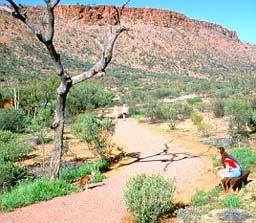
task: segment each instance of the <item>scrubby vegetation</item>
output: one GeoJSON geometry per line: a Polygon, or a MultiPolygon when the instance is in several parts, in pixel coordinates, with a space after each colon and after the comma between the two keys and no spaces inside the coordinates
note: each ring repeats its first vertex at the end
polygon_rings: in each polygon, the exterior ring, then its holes
{"type": "MultiPolygon", "coordinates": [[[[36,179],[29,179],[22,181],[14,187],[10,191],[5,193],[0,196],[0,211],[10,211],[16,208],[29,205],[38,201],[48,200],[53,198],[53,197],[66,195],[76,191],[78,191],[78,185],[72,185],[71,182],[78,179],[85,174],[90,174],[92,169],[97,169],[104,172],[108,167],[108,160],[103,160],[90,164],[86,163],[86,164],[78,168],[69,171],[61,172],[59,179],[54,181],[49,182],[46,176],[36,179]]],[[[105,177],[101,172],[97,172],[94,182],[100,182],[105,177]]]]}
{"type": "Polygon", "coordinates": [[[124,198],[127,209],[133,214],[136,223],[153,223],[164,213],[172,210],[174,205],[172,200],[174,195],[175,189],[174,181],[166,179],[159,175],[148,176],[144,174],[139,174],[131,178],[128,182],[124,192],[124,198]]]}
{"type": "Polygon", "coordinates": [[[24,167],[20,166],[15,162],[19,161],[24,160],[28,154],[32,149],[30,145],[28,143],[22,142],[18,135],[9,131],[1,131],[0,129],[0,194],[4,192],[9,190],[12,186],[14,186],[21,180],[27,177],[28,173],[27,169],[24,167]]]}
{"type": "Polygon", "coordinates": [[[104,117],[101,119],[88,114],[84,115],[79,115],[76,120],[73,126],[73,132],[80,137],[81,140],[86,142],[88,146],[88,149],[92,151],[95,156],[99,156],[102,158],[107,158],[111,151],[110,152],[110,147],[111,137],[113,134],[115,129],[115,125],[112,119],[108,117],[104,117]]]}

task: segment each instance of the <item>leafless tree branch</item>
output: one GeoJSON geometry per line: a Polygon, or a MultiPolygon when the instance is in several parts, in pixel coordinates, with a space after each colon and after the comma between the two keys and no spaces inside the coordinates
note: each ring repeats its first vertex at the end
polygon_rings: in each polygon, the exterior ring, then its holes
{"type": "Polygon", "coordinates": [[[45,0],[46,6],[47,4],[48,18],[48,31],[45,39],[46,39],[47,42],[52,41],[54,34],[54,15],[53,11],[55,7],[59,2],[61,0],[56,0],[53,2],[52,2],[49,0],[45,0]]]}
{"type": "MultiPolygon", "coordinates": [[[[46,5],[47,3],[48,19],[48,25],[47,34],[44,36],[41,31],[41,30],[36,27],[33,22],[28,19],[26,13],[23,9],[22,11],[22,6],[18,6],[13,0],[7,0],[7,2],[9,2],[13,9],[7,8],[9,7],[2,7],[0,8],[12,14],[13,16],[21,21],[27,25],[41,42],[45,45],[52,59],[55,64],[57,74],[60,76],[65,73],[63,67],[61,63],[60,56],[56,51],[52,41],[53,41],[54,31],[54,13],[53,11],[55,7],[56,7],[60,0],[56,0],[52,2],[49,0],[45,0],[46,5]]],[[[65,76],[65,78],[63,80],[67,78],[65,76]]]]}
{"type": "Polygon", "coordinates": [[[7,11],[7,12],[12,14],[13,16],[21,21],[27,25],[38,38],[40,41],[44,41],[44,39],[42,35],[40,30],[36,28],[36,26],[27,18],[26,11],[22,10],[23,7],[22,6],[18,6],[15,2],[11,0],[7,0],[7,2],[9,2],[13,9],[11,9],[5,6],[6,7],[1,7],[1,9],[7,11]]]}
{"type": "Polygon", "coordinates": [[[114,5],[115,14],[113,16],[116,25],[120,25],[121,23],[121,17],[123,10],[125,7],[130,1],[131,0],[127,0],[121,7],[120,10],[115,6],[114,5]]]}
{"type": "Polygon", "coordinates": [[[101,48],[102,52],[102,56],[101,58],[91,69],[71,78],[72,79],[72,83],[73,85],[81,82],[85,80],[90,78],[98,73],[103,72],[104,74],[106,68],[110,62],[112,58],[114,45],[116,40],[121,33],[128,30],[126,27],[120,26],[122,27],[118,27],[115,32],[112,32],[112,28],[109,29],[108,39],[108,43],[106,49],[104,47],[101,43],[98,42],[101,48]]]}

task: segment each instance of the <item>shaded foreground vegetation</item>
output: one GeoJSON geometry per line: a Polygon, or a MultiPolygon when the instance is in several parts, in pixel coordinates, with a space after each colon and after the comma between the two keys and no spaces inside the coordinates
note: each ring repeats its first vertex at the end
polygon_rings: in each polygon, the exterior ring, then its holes
{"type": "Polygon", "coordinates": [[[12,188],[10,192],[8,192],[1,194],[0,201],[0,205],[1,211],[10,211],[16,208],[29,205],[38,201],[48,200],[58,196],[66,195],[79,190],[79,185],[72,185],[71,182],[80,179],[80,177],[86,174],[91,174],[92,169],[96,169],[100,170],[96,174],[95,180],[92,182],[100,182],[105,176],[100,172],[108,170],[108,160],[101,160],[90,164],[88,163],[78,168],[69,171],[61,172],[59,179],[54,181],[49,181],[47,176],[42,177],[37,179],[28,179],[21,182],[12,188]]]}

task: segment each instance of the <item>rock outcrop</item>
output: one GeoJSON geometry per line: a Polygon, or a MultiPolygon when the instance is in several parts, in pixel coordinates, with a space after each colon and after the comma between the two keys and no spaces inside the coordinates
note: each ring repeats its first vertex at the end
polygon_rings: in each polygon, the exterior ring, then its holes
{"type": "MultiPolygon", "coordinates": [[[[122,12],[122,18],[130,23],[143,22],[147,24],[153,24],[158,26],[165,27],[181,26],[188,30],[197,31],[201,29],[207,29],[222,35],[235,41],[239,41],[237,34],[233,31],[231,31],[219,25],[207,22],[191,19],[180,13],[175,12],[166,10],[147,8],[124,8],[122,12]]],[[[101,25],[108,23],[112,25],[116,23],[113,15],[116,13],[114,7],[115,6],[98,6],[72,5],[59,5],[55,10],[57,15],[66,19],[77,19],[81,20],[86,24],[96,24],[101,25]]]]}

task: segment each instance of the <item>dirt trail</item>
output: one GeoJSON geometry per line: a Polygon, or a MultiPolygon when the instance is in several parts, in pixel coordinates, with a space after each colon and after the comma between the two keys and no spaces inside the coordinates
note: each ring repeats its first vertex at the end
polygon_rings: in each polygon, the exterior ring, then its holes
{"type": "Polygon", "coordinates": [[[190,153],[186,149],[172,145],[167,140],[140,126],[132,118],[125,121],[119,119],[116,130],[115,139],[127,147],[129,151],[139,153],[139,157],[138,161],[126,166],[111,177],[107,179],[101,184],[87,191],[53,199],[49,201],[42,202],[18,209],[13,212],[0,214],[0,223],[28,223],[32,222],[43,223],[51,223],[55,222],[62,223],[74,223],[78,222],[93,223],[120,223],[126,215],[126,211],[123,202],[123,190],[128,179],[133,175],[138,173],[155,174],[160,174],[168,178],[176,178],[176,190],[179,195],[184,191],[188,192],[192,189],[191,185],[192,181],[200,176],[204,170],[204,162],[201,158],[190,153]],[[168,146],[168,151],[166,148],[166,143],[168,146]]]}

